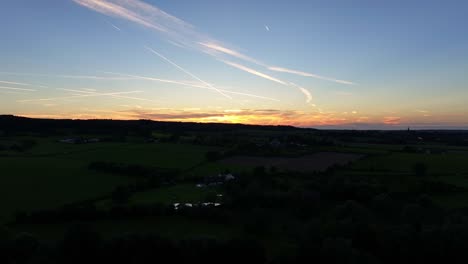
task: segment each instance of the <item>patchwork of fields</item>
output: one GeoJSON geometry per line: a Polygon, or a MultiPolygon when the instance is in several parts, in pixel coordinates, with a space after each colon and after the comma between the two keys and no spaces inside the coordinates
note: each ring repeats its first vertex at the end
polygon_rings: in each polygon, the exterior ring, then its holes
{"type": "MultiPolygon", "coordinates": [[[[427,178],[468,189],[468,149],[461,147],[443,154],[407,153],[400,151],[403,147],[373,144],[358,144],[311,148],[311,154],[293,158],[285,157],[232,156],[216,161],[206,161],[206,153],[214,151],[226,151],[222,148],[182,143],[145,143],[140,141],[90,144],[69,144],[59,143],[57,138],[31,138],[38,143],[24,152],[0,151],[0,165],[2,169],[0,177],[0,221],[8,222],[14,218],[14,213],[56,208],[66,204],[92,199],[96,199],[97,208],[106,208],[115,205],[109,195],[118,186],[138,183],[139,179],[92,170],[88,167],[91,162],[100,161],[178,170],[182,173],[176,177],[186,180],[175,185],[138,192],[129,196],[128,205],[170,204],[180,202],[196,203],[205,201],[208,197],[223,193],[221,188],[204,189],[196,187],[192,178],[201,179],[227,170],[237,173],[249,173],[257,166],[274,167],[281,171],[286,171],[302,173],[322,172],[336,165],[345,166],[338,170],[338,174],[351,175],[373,175],[394,190],[405,188],[412,182],[413,166],[417,163],[424,163],[427,167],[427,178]]],[[[104,221],[94,223],[101,229],[111,234],[114,230],[153,230],[175,236],[186,234],[204,234],[233,236],[233,229],[192,222],[189,230],[183,229],[188,226],[182,218],[175,220],[168,217],[158,220],[132,220],[108,223],[104,221]]],[[[439,195],[433,197],[436,202],[448,208],[464,207],[468,205],[468,193],[455,193],[451,195],[439,195]]],[[[66,226],[40,225],[24,225],[22,230],[53,237],[62,234],[66,226]]],[[[12,138],[8,140],[9,144],[25,139],[12,138]]]]}
{"type": "Polygon", "coordinates": [[[95,161],[105,161],[172,169],[187,170],[204,161],[205,153],[216,148],[200,146],[176,144],[112,143],[82,144],[66,144],[57,142],[54,138],[46,139],[39,137],[37,145],[25,152],[0,151],[0,166],[1,170],[0,179],[0,220],[9,220],[15,213],[19,212],[52,208],[69,203],[96,198],[108,194],[117,186],[128,184],[139,180],[119,175],[113,175],[106,173],[98,172],[88,169],[89,163],[95,161]]]}

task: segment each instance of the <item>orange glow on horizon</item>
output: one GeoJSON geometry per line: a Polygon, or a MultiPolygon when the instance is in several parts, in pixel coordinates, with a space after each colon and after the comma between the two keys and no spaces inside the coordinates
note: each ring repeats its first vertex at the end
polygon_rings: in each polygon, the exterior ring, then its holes
{"type": "MultiPolygon", "coordinates": [[[[299,127],[328,126],[336,126],[357,123],[370,122],[369,118],[355,117],[343,117],[330,113],[307,113],[300,111],[287,110],[283,111],[279,110],[236,110],[214,111],[213,112],[168,110],[166,111],[146,111],[138,109],[139,110],[119,111],[104,111],[79,114],[43,114],[23,113],[18,115],[31,118],[73,119],[102,119],[125,120],[142,120],[140,119],[159,121],[184,122],[209,123],[227,123],[232,124],[237,123],[253,125],[289,125],[299,127]]],[[[387,125],[389,120],[373,122],[387,125]]]]}

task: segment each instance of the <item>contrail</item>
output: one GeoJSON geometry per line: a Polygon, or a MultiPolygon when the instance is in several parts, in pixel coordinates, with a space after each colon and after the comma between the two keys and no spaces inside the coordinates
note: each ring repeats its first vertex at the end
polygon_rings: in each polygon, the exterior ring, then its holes
{"type": "Polygon", "coordinates": [[[1,81],[0,82],[1,83],[14,85],[25,86],[33,86],[30,84],[16,82],[2,81],[1,81]]]}
{"type": "Polygon", "coordinates": [[[124,76],[131,77],[131,78],[144,80],[155,81],[166,83],[176,84],[185,86],[189,86],[199,88],[206,88],[210,89],[210,88],[206,86],[193,84],[180,81],[171,80],[163,79],[148,77],[141,76],[135,75],[123,74],[110,72],[106,72],[107,74],[111,74],[120,76],[124,76]]]}
{"type": "Polygon", "coordinates": [[[300,86],[295,84],[296,83],[289,83],[293,86],[297,88],[305,95],[306,99],[306,103],[311,103],[313,98],[312,95],[309,90],[306,89],[300,86]]]}
{"type": "Polygon", "coordinates": [[[221,91],[210,84],[204,81],[195,75],[186,70],[170,60],[164,56],[153,49],[149,47],[145,46],[146,49],[153,53],[172,65],[190,76],[195,79],[199,81],[212,89],[216,91],[222,95],[230,99],[232,99],[233,98],[228,95],[227,95],[221,91]]]}
{"type": "Polygon", "coordinates": [[[256,98],[268,100],[275,101],[279,102],[280,100],[268,97],[261,96],[247,93],[237,92],[224,90],[220,90],[227,93],[228,93],[240,95],[256,98]]]}
{"type": "MultiPolygon", "coordinates": [[[[144,27],[152,29],[165,39],[181,45],[206,54],[218,60],[224,60],[223,56],[228,56],[252,63],[272,71],[282,72],[324,80],[347,85],[355,84],[352,82],[326,77],[315,74],[280,67],[276,67],[262,62],[261,61],[246,55],[239,51],[230,48],[222,42],[217,40],[198,30],[192,25],[179,18],[169,14],[157,7],[139,0],[72,0],[77,4],[107,16],[120,18],[140,25],[144,27]]],[[[212,86],[169,60],[160,54],[147,47],[146,48],[192,77],[200,81],[224,96],[230,98],[223,91],[212,86]]],[[[238,64],[230,64],[233,66],[255,75],[283,84],[286,83],[278,79],[238,64]]],[[[265,30],[270,30],[269,26],[265,25],[265,30]]]]}
{"type": "Polygon", "coordinates": [[[287,86],[289,85],[285,82],[273,77],[263,73],[259,72],[255,70],[239,64],[232,62],[223,60],[219,60],[226,64],[244,71],[258,76],[269,80],[272,81],[279,83],[283,85],[287,86]]]}
{"type": "Polygon", "coordinates": [[[136,13],[116,4],[105,1],[99,0],[72,0],[78,4],[94,10],[101,13],[108,15],[117,16],[122,17],[133,22],[135,22],[147,27],[155,29],[159,31],[167,31],[164,27],[157,25],[148,21],[147,18],[143,17],[136,13]]]}
{"type": "Polygon", "coordinates": [[[298,75],[306,77],[310,77],[323,80],[334,82],[342,84],[350,85],[354,85],[354,83],[349,81],[340,80],[322,76],[320,75],[309,73],[301,71],[294,70],[285,68],[277,67],[269,67],[268,69],[272,71],[282,72],[287,73],[298,75]]]}
{"type": "Polygon", "coordinates": [[[38,91],[33,89],[18,88],[10,87],[0,86],[0,89],[11,90],[24,91],[33,92],[38,91]]]}
{"type": "MultiPolygon", "coordinates": [[[[206,89],[210,89],[211,88],[203,85],[197,85],[195,84],[178,81],[162,79],[156,78],[133,75],[123,74],[108,72],[105,73],[112,74],[123,76],[127,76],[132,77],[138,79],[152,81],[175,84],[185,86],[196,88],[206,89]]],[[[274,101],[280,101],[280,100],[273,98],[247,93],[237,92],[232,91],[223,89],[218,89],[221,91],[228,94],[234,94],[239,95],[256,98],[274,101]]]]}
{"type": "Polygon", "coordinates": [[[223,53],[243,60],[262,66],[267,67],[265,64],[255,59],[241,53],[232,49],[230,49],[219,44],[207,42],[199,42],[198,44],[205,48],[207,48],[214,51],[223,53]]]}
{"type": "Polygon", "coordinates": [[[0,93],[3,94],[14,94],[23,95],[26,93],[19,91],[4,90],[0,89],[0,93]]]}
{"type": "Polygon", "coordinates": [[[66,78],[75,79],[85,79],[102,80],[132,80],[129,78],[117,78],[111,77],[97,76],[79,75],[54,75],[56,76],[51,76],[54,77],[66,78]]]}
{"type": "Polygon", "coordinates": [[[80,79],[104,80],[131,80],[134,78],[122,78],[110,77],[100,76],[80,75],[55,75],[43,74],[25,73],[5,72],[0,72],[0,75],[7,75],[28,76],[33,76],[46,77],[59,78],[80,79]]]}
{"type": "Polygon", "coordinates": [[[125,94],[139,93],[142,91],[131,91],[129,92],[125,92],[105,93],[96,93],[90,94],[78,95],[63,97],[46,98],[34,99],[19,100],[16,102],[26,102],[45,101],[63,100],[70,99],[87,97],[104,96],[111,96],[125,94]]]}
{"type": "MultiPolygon", "coordinates": [[[[92,10],[108,16],[116,17],[130,21],[155,30],[168,40],[194,49],[200,52],[206,53],[217,59],[222,59],[220,53],[259,65],[273,71],[277,71],[325,80],[352,86],[353,82],[326,77],[315,74],[279,67],[271,66],[235,50],[228,48],[221,42],[199,31],[192,25],[181,19],[167,13],[155,6],[151,5],[139,0],[72,0],[76,3],[92,10]]],[[[270,31],[269,26],[265,24],[265,30],[270,31]]],[[[259,75],[252,71],[246,71],[252,74],[259,75]]]]}
{"type": "Polygon", "coordinates": [[[98,92],[80,90],[66,89],[58,89],[60,90],[73,92],[82,93],[99,96],[103,95],[118,98],[129,99],[143,101],[152,102],[156,102],[156,101],[148,99],[142,98],[133,97],[123,96],[120,94],[133,93],[140,93],[143,91],[138,91],[126,92],[110,94],[96,93],[98,92]]]}
{"type": "Polygon", "coordinates": [[[306,103],[310,103],[312,100],[312,96],[310,92],[306,89],[302,87],[298,87],[302,93],[306,96],[306,103]]]}
{"type": "Polygon", "coordinates": [[[115,29],[119,31],[121,31],[121,29],[112,23],[106,20],[105,20],[107,23],[115,29]]]}

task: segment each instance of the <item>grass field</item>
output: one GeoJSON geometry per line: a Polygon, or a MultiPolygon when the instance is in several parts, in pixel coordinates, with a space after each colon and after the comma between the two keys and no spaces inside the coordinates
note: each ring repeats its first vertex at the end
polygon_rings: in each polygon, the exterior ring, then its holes
{"type": "MultiPolygon", "coordinates": [[[[57,138],[33,138],[37,143],[34,147],[24,152],[2,151],[0,158],[1,175],[0,192],[0,221],[9,220],[15,212],[52,208],[68,203],[96,197],[110,193],[116,186],[129,183],[133,180],[126,177],[95,172],[88,169],[89,162],[97,161],[121,162],[127,164],[136,164],[146,166],[187,170],[201,163],[205,158],[205,153],[216,148],[181,144],[160,143],[154,144],[136,143],[132,142],[124,143],[67,144],[57,142],[57,138]]],[[[29,138],[8,139],[13,142],[29,138]]]]}
{"type": "Polygon", "coordinates": [[[151,143],[133,142],[111,143],[105,142],[86,144],[69,144],[57,142],[61,138],[33,138],[26,137],[22,138],[14,138],[9,141],[17,142],[27,139],[34,139],[37,143],[35,146],[24,152],[10,152],[2,151],[0,154],[19,157],[30,156],[36,157],[39,156],[56,157],[86,161],[103,161],[122,162],[134,164],[155,166],[156,167],[186,169],[191,167],[203,161],[205,157],[205,153],[209,151],[218,150],[218,148],[209,147],[185,144],[161,143],[151,143]]]}
{"type": "Polygon", "coordinates": [[[408,153],[394,152],[388,155],[372,156],[355,163],[352,167],[353,169],[371,171],[409,172],[411,172],[413,166],[417,163],[424,163],[428,168],[428,173],[447,174],[461,174],[468,173],[468,155],[450,153],[444,154],[436,154],[408,153]]]}
{"type": "MultiPolygon", "coordinates": [[[[40,138],[23,137],[19,138],[3,138],[1,144],[6,146],[26,140],[33,140],[38,143],[26,152],[0,151],[1,182],[0,187],[0,221],[8,221],[15,212],[54,208],[67,203],[80,201],[108,194],[118,185],[124,185],[135,181],[126,177],[92,171],[88,169],[89,163],[95,161],[117,162],[121,163],[180,170],[184,179],[215,175],[222,171],[229,170],[236,174],[249,172],[253,167],[261,165],[281,165],[282,158],[259,158],[261,163],[229,162],[224,161],[206,162],[206,152],[211,151],[219,151],[219,148],[177,143],[144,143],[140,140],[114,143],[105,142],[90,144],[67,144],[58,142],[59,138],[40,138]]],[[[377,177],[393,191],[405,191],[412,182],[412,169],[415,163],[423,163],[427,165],[430,179],[468,188],[468,156],[465,148],[452,147],[452,151],[443,154],[433,155],[418,153],[401,153],[402,146],[357,143],[345,146],[325,147],[317,147],[310,157],[297,158],[302,167],[327,167],[329,159],[311,158],[323,151],[336,151],[346,161],[353,161],[350,167],[341,172],[347,175],[367,175],[377,177]]],[[[178,202],[185,203],[204,202],[206,198],[222,192],[221,188],[197,188],[194,183],[179,183],[178,185],[136,193],[129,198],[129,204],[150,204],[155,203],[170,204],[178,202]]],[[[153,230],[159,232],[174,233],[189,227],[184,227],[180,219],[173,223],[169,220],[148,220],[113,223],[98,222],[99,229],[110,234],[113,228],[118,229],[127,224],[130,229],[153,230]]],[[[441,205],[448,208],[462,207],[468,205],[468,196],[464,192],[451,195],[435,196],[434,200],[441,205]]],[[[190,227],[202,234],[217,234],[230,231],[220,229],[214,230],[207,227],[190,227]]],[[[102,200],[96,205],[104,207],[113,203],[109,200],[102,200]]],[[[53,233],[54,227],[49,226],[46,233],[53,233]]],[[[299,169],[299,165],[293,165],[286,168],[299,169]]],[[[37,232],[42,232],[40,226],[35,226],[37,232]]],[[[430,148],[443,148],[443,146],[433,146],[430,148]]]]}
{"type": "Polygon", "coordinates": [[[0,190],[0,219],[5,220],[12,216],[15,212],[22,211],[26,211],[56,207],[68,203],[91,198],[110,192],[115,186],[127,183],[131,181],[130,179],[125,177],[92,172],[87,169],[87,164],[79,160],[63,159],[58,158],[2,157],[0,160],[0,167],[2,168],[0,190]]]}

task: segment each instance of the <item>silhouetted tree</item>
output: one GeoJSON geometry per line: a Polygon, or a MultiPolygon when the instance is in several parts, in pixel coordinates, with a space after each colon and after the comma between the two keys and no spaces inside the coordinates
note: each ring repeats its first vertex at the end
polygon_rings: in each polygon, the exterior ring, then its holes
{"type": "Polygon", "coordinates": [[[427,165],[423,163],[417,163],[413,165],[412,170],[415,176],[422,177],[426,176],[427,172],[427,165]]]}
{"type": "Polygon", "coordinates": [[[20,233],[11,241],[10,250],[9,254],[13,263],[28,263],[38,251],[40,245],[38,241],[35,237],[30,234],[26,233],[20,233]]]}
{"type": "Polygon", "coordinates": [[[82,224],[77,224],[70,227],[66,232],[63,239],[59,244],[60,256],[63,262],[61,263],[96,263],[100,260],[102,245],[102,241],[100,236],[94,229],[89,226],[82,224]]]}
{"type": "Polygon", "coordinates": [[[206,160],[210,162],[216,161],[220,159],[221,158],[221,154],[219,152],[215,151],[208,151],[205,155],[206,160]]]}

